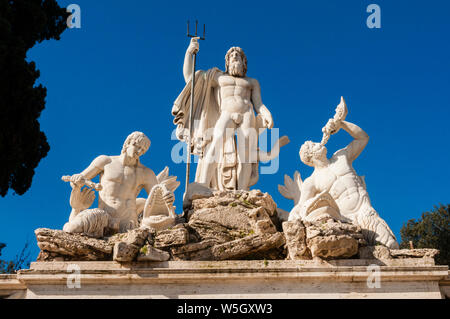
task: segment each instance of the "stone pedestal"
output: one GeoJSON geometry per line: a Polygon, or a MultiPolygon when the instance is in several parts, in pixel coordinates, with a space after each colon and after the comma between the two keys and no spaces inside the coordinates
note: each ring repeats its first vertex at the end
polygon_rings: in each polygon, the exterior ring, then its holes
{"type": "Polygon", "coordinates": [[[450,284],[448,266],[436,266],[432,259],[422,258],[420,259],[393,259],[384,261],[373,259],[353,259],[329,261],[318,260],[230,261],[185,261],[145,262],[122,264],[113,261],[97,262],[33,262],[29,270],[22,270],[16,275],[0,275],[0,296],[12,298],[180,298],[188,299],[193,298],[386,298],[444,298],[450,284]],[[374,269],[379,265],[379,288],[376,288],[374,269]],[[80,269],[79,278],[72,269],[80,269]],[[75,285],[79,279],[79,288],[68,288],[75,285]]]}

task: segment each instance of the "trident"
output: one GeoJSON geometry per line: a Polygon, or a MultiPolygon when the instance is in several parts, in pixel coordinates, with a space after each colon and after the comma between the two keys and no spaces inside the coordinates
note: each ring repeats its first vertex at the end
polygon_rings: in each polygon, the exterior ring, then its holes
{"type": "MultiPolygon", "coordinates": [[[[190,176],[191,152],[191,145],[192,139],[191,139],[193,131],[192,132],[193,120],[194,94],[195,80],[196,55],[196,52],[192,56],[192,72],[191,93],[190,100],[189,123],[189,134],[187,144],[188,149],[186,166],[186,170],[185,195],[186,195],[189,183],[190,176]]],[[[195,26],[195,35],[190,34],[189,29],[189,19],[187,22],[187,36],[190,38],[196,38],[199,40],[205,40],[206,28],[204,23],[203,28],[203,35],[201,38],[197,34],[198,22],[196,19],[195,26]]]]}

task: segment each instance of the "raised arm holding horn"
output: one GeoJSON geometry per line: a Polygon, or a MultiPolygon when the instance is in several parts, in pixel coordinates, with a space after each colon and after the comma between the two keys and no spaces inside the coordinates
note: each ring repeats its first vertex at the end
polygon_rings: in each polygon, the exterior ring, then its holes
{"type": "Polygon", "coordinates": [[[368,143],[369,137],[360,127],[355,124],[345,121],[347,110],[345,100],[341,97],[341,101],[336,110],[336,114],[323,129],[323,138],[321,143],[315,143],[307,140],[300,148],[300,158],[303,163],[314,168],[313,174],[302,182],[298,177],[298,183],[293,183],[288,179],[286,185],[280,187],[280,191],[285,197],[294,199],[295,205],[289,216],[289,220],[299,219],[308,221],[320,218],[325,214],[334,219],[344,218],[351,221],[362,228],[363,234],[368,243],[372,245],[379,243],[383,244],[390,248],[398,248],[398,244],[394,235],[389,227],[372,206],[363,176],[359,176],[354,169],[352,163],[360,154],[368,143]],[[351,135],[354,139],[349,145],[333,154],[331,158],[327,159],[327,150],[325,145],[331,135],[337,133],[341,128],[351,135]]]}

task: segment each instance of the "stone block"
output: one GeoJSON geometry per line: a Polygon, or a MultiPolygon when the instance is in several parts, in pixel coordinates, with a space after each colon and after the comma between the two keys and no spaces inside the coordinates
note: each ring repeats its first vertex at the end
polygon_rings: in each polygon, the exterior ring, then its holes
{"type": "Polygon", "coordinates": [[[282,223],[283,230],[286,240],[286,245],[288,253],[288,258],[292,260],[296,260],[311,259],[310,253],[306,243],[306,228],[300,220],[296,220],[294,221],[288,221],[282,223]]]}
{"type": "Polygon", "coordinates": [[[149,245],[144,245],[141,249],[139,254],[137,258],[138,261],[166,261],[170,259],[170,255],[169,253],[153,247],[149,245]]]}
{"type": "Polygon", "coordinates": [[[172,246],[180,245],[184,245],[188,243],[189,238],[189,234],[186,228],[182,227],[165,230],[156,233],[154,240],[154,247],[159,248],[168,248],[172,246]]]}

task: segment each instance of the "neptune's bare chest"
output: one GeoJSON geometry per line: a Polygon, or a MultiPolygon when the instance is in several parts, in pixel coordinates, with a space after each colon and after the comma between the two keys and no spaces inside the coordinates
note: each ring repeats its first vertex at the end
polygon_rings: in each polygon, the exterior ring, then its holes
{"type": "Polygon", "coordinates": [[[218,78],[218,82],[222,98],[230,96],[238,96],[244,98],[249,98],[251,93],[252,88],[252,84],[249,78],[245,78],[235,77],[228,75],[223,75],[218,78]]]}

